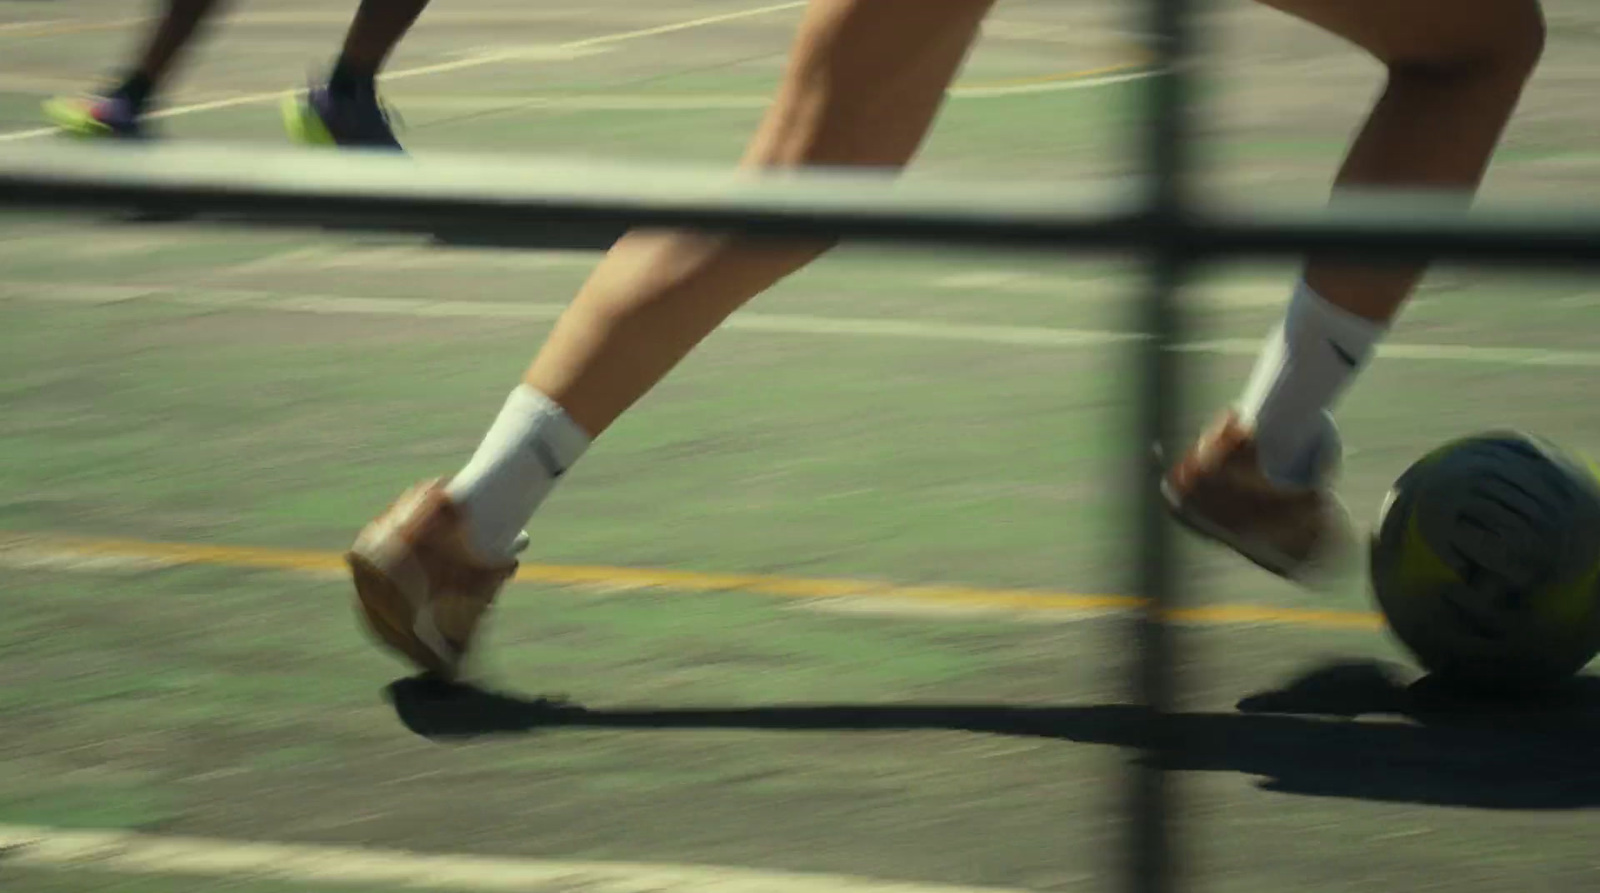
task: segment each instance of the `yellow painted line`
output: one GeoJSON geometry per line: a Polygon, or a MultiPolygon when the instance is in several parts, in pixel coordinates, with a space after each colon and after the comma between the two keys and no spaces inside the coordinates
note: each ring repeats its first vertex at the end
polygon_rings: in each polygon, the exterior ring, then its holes
{"type": "Polygon", "coordinates": [[[1169,616],[1174,622],[1202,625],[1246,625],[1265,624],[1288,625],[1326,629],[1356,629],[1379,630],[1384,624],[1381,616],[1371,612],[1301,609],[1245,604],[1222,604],[1174,610],[1169,616]]]}
{"type": "MultiPolygon", "coordinates": [[[[732,574],[658,568],[636,568],[596,565],[522,564],[516,583],[618,589],[652,588],[702,593],[727,592],[801,599],[860,599],[1024,612],[1112,613],[1135,610],[1142,602],[1131,596],[1043,590],[955,586],[901,585],[887,582],[832,578],[806,578],[756,574],[732,574]]],[[[334,552],[219,545],[37,535],[0,535],[0,549],[89,561],[95,559],[117,559],[175,565],[200,565],[323,574],[342,574],[344,566],[341,556],[334,552]]],[[[1296,609],[1263,605],[1226,604],[1179,609],[1170,616],[1175,622],[1200,625],[1278,624],[1324,629],[1379,629],[1382,619],[1370,612],[1296,609]]]]}

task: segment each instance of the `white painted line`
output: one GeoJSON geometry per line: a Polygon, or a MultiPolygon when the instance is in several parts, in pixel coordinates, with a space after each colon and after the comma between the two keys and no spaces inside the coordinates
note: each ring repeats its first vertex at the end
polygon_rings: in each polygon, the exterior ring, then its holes
{"type": "MultiPolygon", "coordinates": [[[[487,270],[521,272],[593,269],[599,255],[594,251],[560,250],[518,250],[454,248],[444,251],[409,246],[358,248],[312,245],[270,254],[236,264],[217,267],[207,273],[215,280],[199,284],[220,284],[230,277],[287,269],[306,270],[356,269],[361,270],[438,270],[481,273],[487,270]]],[[[9,255],[5,241],[0,239],[0,258],[9,255]]],[[[53,250],[59,251],[60,236],[55,236],[53,250]]],[[[105,234],[97,232],[92,241],[99,241],[105,234]]]]}
{"type": "MultiPolygon", "coordinates": [[[[801,8],[807,5],[806,0],[796,0],[698,18],[680,22],[615,33],[555,45],[564,50],[576,50],[608,46],[614,44],[652,37],[801,8]]],[[[455,71],[524,58],[522,49],[500,52],[493,52],[450,62],[399,70],[385,74],[382,79],[385,83],[410,77],[455,71]]]]}
{"type": "Polygon", "coordinates": [[[453,112],[509,112],[543,110],[570,111],[663,112],[765,109],[771,102],[771,95],[713,94],[669,95],[629,94],[493,96],[407,96],[400,94],[394,97],[395,105],[409,112],[416,110],[437,110],[453,112]]]}
{"type": "Polygon", "coordinates": [[[0,142],[11,142],[31,139],[58,133],[57,128],[49,127],[42,127],[26,130],[0,133],[0,142]]]}
{"type": "Polygon", "coordinates": [[[999,889],[918,884],[836,875],[817,875],[695,865],[593,862],[420,853],[402,850],[250,842],[142,834],[119,831],[77,831],[0,824],[0,857],[7,866],[84,870],[125,875],[168,875],[341,885],[387,885],[394,888],[497,893],[785,893],[1008,893],[999,889]]]}
{"type": "MultiPolygon", "coordinates": [[[[547,54],[554,51],[577,51],[601,47],[800,8],[806,5],[806,0],[787,2],[697,18],[685,21],[609,34],[549,46],[487,53],[453,61],[387,72],[380,79],[386,83],[396,80],[424,75],[448,72],[533,57],[530,53],[547,54]]],[[[276,100],[299,93],[296,89],[245,94],[213,101],[169,108],[150,114],[151,119],[162,119],[276,100]]],[[[0,134],[0,143],[31,139],[58,133],[54,127],[45,127],[0,134]]]]}
{"type": "MultiPolygon", "coordinates": [[[[0,300],[95,305],[141,302],[228,309],[315,314],[486,319],[554,320],[564,311],[566,304],[454,301],[344,296],[178,286],[77,284],[43,281],[0,280],[0,300]]],[[[723,323],[724,330],[799,335],[863,337],[1057,348],[1093,348],[1135,343],[1143,336],[1111,330],[953,323],[740,312],[723,323]]],[[[1600,351],[1417,343],[1384,343],[1377,351],[1385,359],[1519,367],[1600,368],[1600,351]]],[[[1255,356],[1260,350],[1260,339],[1215,339],[1179,346],[1180,352],[1228,356],[1255,356]]]]}
{"type": "Polygon", "coordinates": [[[511,56],[522,61],[570,61],[603,55],[612,51],[612,46],[587,46],[575,47],[571,45],[518,42],[466,48],[450,54],[460,60],[471,60],[494,54],[511,56]]]}
{"type": "Polygon", "coordinates": [[[1033,84],[1017,84],[1009,86],[953,88],[950,92],[951,98],[964,99],[986,99],[1025,95],[1042,94],[1102,87],[1134,81],[1150,77],[1157,72],[1151,69],[1072,80],[1050,81],[1033,84]]]}
{"type": "MultiPolygon", "coordinates": [[[[124,574],[164,570],[181,566],[179,562],[169,559],[142,556],[99,554],[29,543],[19,538],[0,537],[0,567],[10,570],[100,574],[124,574]]],[[[4,848],[0,845],[0,863],[4,862],[4,848]]]]}
{"type": "MultiPolygon", "coordinates": [[[[764,109],[772,102],[771,94],[719,94],[709,93],[673,95],[627,94],[506,97],[480,96],[398,96],[395,103],[409,109],[437,109],[460,112],[509,112],[526,110],[656,112],[764,109]]],[[[1134,71],[1126,73],[1034,83],[992,86],[952,87],[948,96],[954,100],[991,99],[1092,89],[1144,79],[1154,75],[1153,71],[1134,71]]]]}
{"type": "MultiPolygon", "coordinates": [[[[424,96],[396,98],[396,105],[411,109],[459,112],[510,112],[539,110],[568,111],[665,112],[765,109],[771,103],[771,96],[751,94],[651,95],[627,95],[494,97],[490,96],[424,96]]],[[[979,100],[1095,89],[1151,77],[1154,71],[1137,71],[1081,79],[987,87],[953,87],[948,94],[952,100],[979,100]]],[[[150,118],[159,119],[245,105],[292,95],[295,90],[229,96],[151,113],[150,118]]],[[[0,134],[0,142],[20,141],[58,133],[55,128],[45,127],[0,134]]],[[[524,58],[532,58],[539,52],[550,58],[561,46],[521,51],[524,58]]],[[[462,62],[474,62],[488,57],[470,57],[462,62]]]]}
{"type": "Polygon", "coordinates": [[[0,33],[31,29],[51,27],[76,22],[76,19],[39,19],[4,23],[0,23],[0,33]]]}
{"type": "MultiPolygon", "coordinates": [[[[1388,343],[1379,345],[1377,352],[1381,358],[1431,362],[1445,362],[1523,367],[1590,368],[1600,367],[1600,351],[1576,350],[1556,350],[1528,347],[1501,347],[1416,343],[1388,343]]],[[[1262,342],[1258,339],[1218,339],[1184,345],[1180,350],[1192,353],[1250,356],[1258,354],[1262,342]]]]}
{"type": "Polygon", "coordinates": [[[1575,308],[1579,309],[1600,306],[1600,293],[1592,292],[1586,292],[1570,297],[1558,299],[1553,302],[1556,306],[1566,308],[1575,308]]]}
{"type": "Polygon", "coordinates": [[[1001,345],[1070,348],[1097,347],[1141,341],[1138,334],[1097,330],[975,324],[963,324],[859,318],[834,318],[798,315],[739,313],[728,319],[721,328],[738,331],[826,336],[848,336],[933,341],[952,341],[1001,345]]]}

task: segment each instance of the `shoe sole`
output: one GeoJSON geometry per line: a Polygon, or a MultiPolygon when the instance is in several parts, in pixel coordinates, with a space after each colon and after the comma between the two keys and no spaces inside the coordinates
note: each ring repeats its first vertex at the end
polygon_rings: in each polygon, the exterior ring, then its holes
{"type": "Polygon", "coordinates": [[[371,144],[358,142],[342,143],[333,135],[321,118],[295,97],[285,97],[280,106],[283,126],[290,140],[301,145],[324,148],[362,149],[372,151],[404,153],[403,147],[396,143],[371,144]]]}
{"type": "MultiPolygon", "coordinates": [[[[1343,564],[1341,550],[1330,550],[1323,560],[1297,561],[1277,550],[1254,543],[1249,543],[1201,516],[1185,510],[1164,479],[1160,485],[1162,497],[1172,518],[1192,533],[1229,549],[1261,569],[1293,583],[1315,589],[1324,586],[1337,576],[1343,564]]],[[[1350,540],[1348,535],[1341,539],[1350,540]]]]}
{"type": "Polygon", "coordinates": [[[413,631],[415,612],[409,600],[379,567],[355,552],[347,552],[344,557],[351,573],[357,596],[357,606],[368,630],[382,643],[398,653],[418,668],[446,679],[455,677],[455,669],[422,643],[413,631]]]}
{"type": "Polygon", "coordinates": [[[280,106],[284,127],[291,141],[305,145],[324,147],[336,147],[337,142],[320,119],[314,114],[305,109],[298,97],[285,97],[280,106]]]}
{"type": "Polygon", "coordinates": [[[1151,450],[1151,470],[1157,475],[1160,494],[1170,516],[1191,533],[1229,549],[1264,571],[1296,584],[1315,588],[1330,575],[1330,569],[1314,562],[1297,561],[1277,550],[1248,544],[1230,532],[1187,510],[1167,479],[1167,462],[1165,452],[1157,443],[1151,450]]]}
{"type": "Polygon", "coordinates": [[[1299,564],[1276,550],[1247,546],[1244,541],[1222,528],[1193,513],[1186,511],[1164,481],[1161,485],[1162,496],[1170,515],[1182,526],[1194,534],[1228,548],[1265,571],[1292,581],[1300,582],[1300,575],[1293,570],[1299,564]]]}
{"type": "Polygon", "coordinates": [[[109,126],[87,114],[64,103],[53,101],[43,103],[42,108],[47,118],[64,133],[73,137],[88,138],[108,138],[118,136],[109,126]]]}

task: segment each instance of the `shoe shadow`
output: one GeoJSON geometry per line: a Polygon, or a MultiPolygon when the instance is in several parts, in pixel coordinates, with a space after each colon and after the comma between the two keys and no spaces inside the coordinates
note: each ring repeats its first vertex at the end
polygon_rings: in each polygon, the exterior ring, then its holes
{"type": "MultiPolygon", "coordinates": [[[[1257,776],[1263,789],[1292,794],[1495,809],[1575,809],[1600,805],[1600,764],[1592,756],[1600,727],[1600,679],[1586,677],[1538,703],[1493,704],[1457,702],[1428,680],[1406,687],[1380,664],[1339,664],[1317,668],[1282,687],[1245,698],[1234,713],[1183,713],[1174,717],[1182,750],[1174,769],[1233,772],[1257,776]]],[[[885,731],[944,730],[1041,738],[1131,748],[1140,746],[1143,711],[1131,705],[1012,706],[970,703],[591,709],[559,700],[535,699],[415,678],[394,682],[386,691],[402,723],[416,734],[438,741],[532,734],[566,728],[609,729],[741,729],[767,731],[885,731]]]]}

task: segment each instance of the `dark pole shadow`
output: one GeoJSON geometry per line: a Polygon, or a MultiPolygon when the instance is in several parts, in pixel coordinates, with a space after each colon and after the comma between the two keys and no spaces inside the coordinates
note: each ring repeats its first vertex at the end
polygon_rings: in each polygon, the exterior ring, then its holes
{"type": "MultiPolygon", "coordinates": [[[[1428,681],[1404,687],[1380,664],[1340,664],[1316,669],[1282,687],[1243,699],[1237,712],[1180,714],[1177,725],[1185,747],[1179,770],[1241,772],[1259,777],[1265,789],[1295,794],[1498,809],[1569,809],[1600,806],[1600,762],[1594,756],[1600,734],[1600,678],[1586,677],[1536,703],[1486,705],[1458,702],[1428,681]]],[[[781,732],[951,730],[1127,747],[1138,746],[1140,708],[1118,704],[1032,707],[969,703],[770,706],[592,710],[560,700],[535,699],[418,679],[395,682],[386,691],[402,723],[416,734],[439,741],[534,734],[562,729],[742,729],[781,732]]]]}

